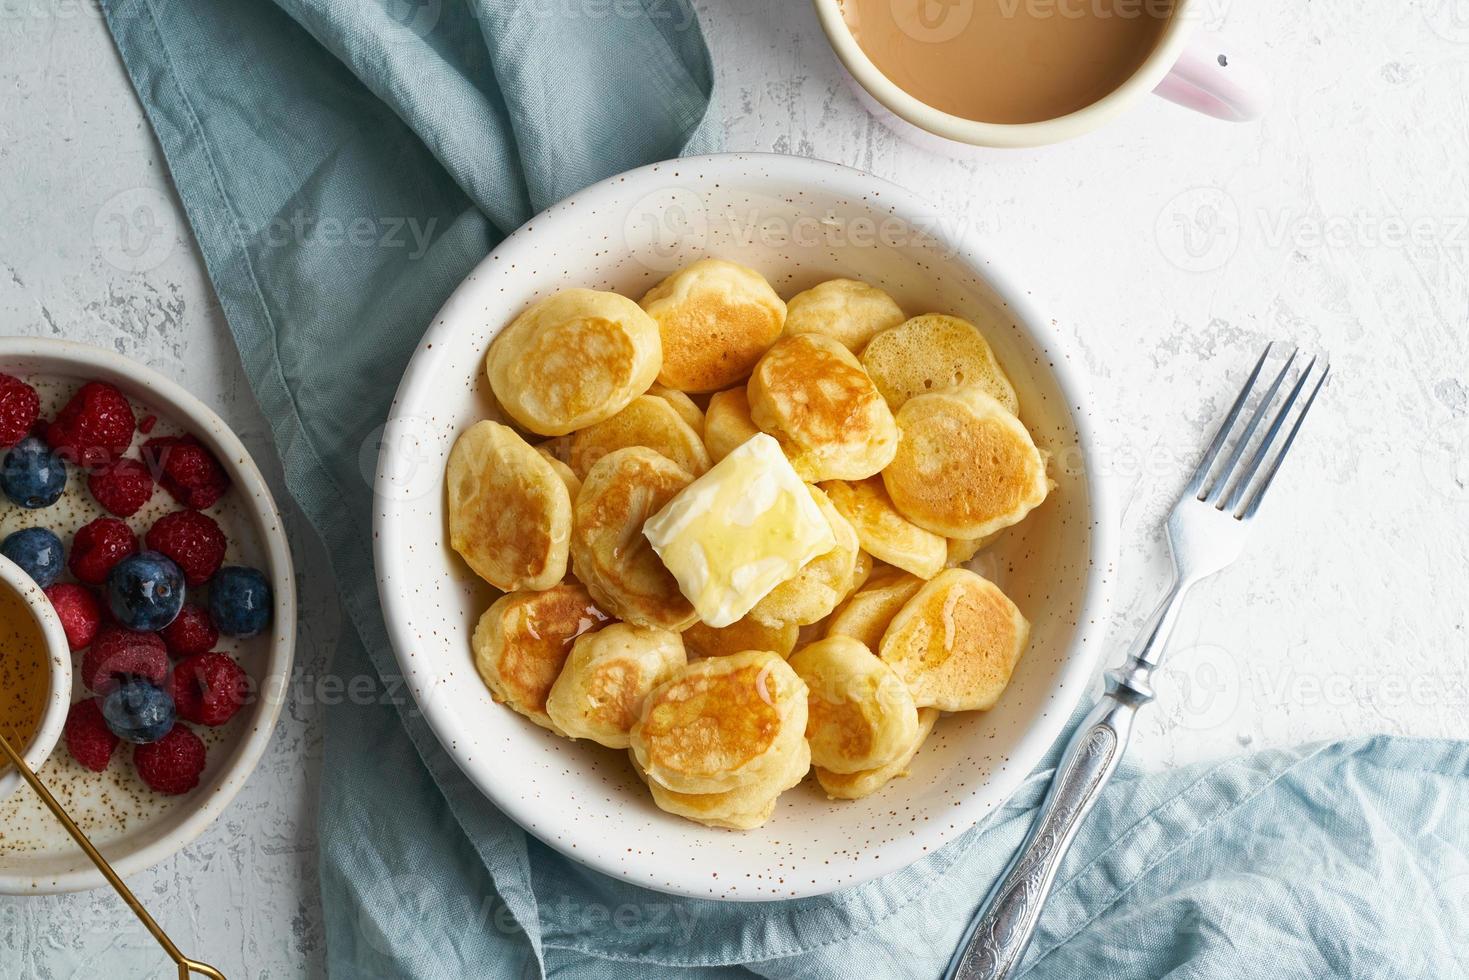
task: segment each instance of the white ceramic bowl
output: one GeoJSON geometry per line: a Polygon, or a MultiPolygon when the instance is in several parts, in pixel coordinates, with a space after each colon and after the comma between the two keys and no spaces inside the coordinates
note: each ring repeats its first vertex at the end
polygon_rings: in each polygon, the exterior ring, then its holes
{"type": "MultiPolygon", "coordinates": [[[[38,629],[46,648],[45,655],[50,669],[46,703],[37,728],[21,757],[33,772],[39,769],[54,749],[63,731],[70,706],[72,687],[71,655],[65,633],[50,601],[29,574],[7,558],[0,556],[0,587],[18,596],[25,605],[38,629]]],[[[0,757],[0,802],[16,791],[23,777],[0,757]]]]}
{"type": "MultiPolygon", "coordinates": [[[[271,736],[289,686],[295,638],[296,593],[292,563],[282,521],[266,483],[239,439],[212,410],[171,380],[138,363],[104,349],[60,340],[0,337],[0,371],[39,383],[44,403],[90,379],[114,384],[131,400],[140,417],[151,413],[159,419],[154,435],[175,430],[192,433],[216,455],[234,484],[221,503],[211,510],[231,541],[226,563],[255,564],[271,578],[275,604],[270,632],[238,642],[223,637],[219,646],[239,658],[256,683],[259,695],[226,725],[216,729],[197,729],[209,746],[209,760],[199,787],[184,796],[167,797],[149,792],[129,771],[130,762],[115,757],[106,774],[87,773],[60,749],[40,772],[118,873],[125,877],[162,861],[198,837],[228,806],[255,768],[271,736]]],[[[104,878],[24,787],[5,803],[0,818],[8,833],[0,854],[0,894],[30,894],[74,891],[105,886],[104,878]]],[[[85,489],[73,492],[78,476],[73,469],[65,497],[52,508],[16,514],[6,501],[0,533],[27,524],[80,523],[99,513],[85,489]]],[[[136,530],[145,529],[157,515],[177,507],[161,488],[146,509],[128,521],[136,530]]]]}
{"type": "Polygon", "coordinates": [[[835,164],[777,155],[719,155],[648,166],[599,183],[542,213],[500,245],[458,288],[427,332],[400,385],[379,457],[376,558],[383,611],[408,685],[446,751],[494,804],[544,842],[592,868],[665,892],[736,901],[822,894],[902,868],[944,844],[1004,801],[1054,742],[1092,673],[1099,651],[1102,595],[1112,567],[1109,522],[1097,482],[1076,463],[1089,445],[1086,400],[1067,355],[1025,291],[924,202],[890,183],[835,164]],[[760,269],[784,296],[834,276],[857,277],[883,286],[910,312],[941,311],[967,316],[982,324],[1021,397],[1024,419],[1040,444],[1057,453],[1059,489],[1045,505],[976,562],[1012,596],[1034,624],[1032,643],[999,706],[992,712],[945,717],[915,761],[910,775],[862,802],[830,802],[809,783],[783,795],[773,819],[760,830],[741,833],[705,828],[657,810],[621,753],[556,737],[493,701],[473,668],[469,635],[493,596],[447,545],[443,467],[455,435],[489,412],[483,358],[494,334],[527,303],[571,285],[618,290],[636,298],[669,271],[708,253],[760,269]]]}

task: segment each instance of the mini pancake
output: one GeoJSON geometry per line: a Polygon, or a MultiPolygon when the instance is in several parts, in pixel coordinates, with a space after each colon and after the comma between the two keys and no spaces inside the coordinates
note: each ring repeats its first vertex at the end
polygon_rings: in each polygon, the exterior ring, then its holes
{"type": "Polygon", "coordinates": [[[750,408],[746,390],[743,386],[714,394],[710,399],[705,415],[704,438],[706,446],[713,461],[717,462],[761,431],[754,423],[750,416],[750,408]]]}
{"type": "Polygon", "coordinates": [[[561,435],[611,417],[649,387],[658,373],[662,355],[658,326],[634,301],[614,293],[571,288],[544,299],[525,310],[494,339],[487,356],[487,371],[493,391],[502,409],[528,430],[544,435],[561,435]]]}
{"type": "Polygon", "coordinates": [[[536,447],[537,451],[548,461],[567,489],[570,501],[574,502],[581,489],[581,480],[566,462],[559,458],[549,444],[544,443],[536,447]]]}
{"type": "Polygon", "coordinates": [[[784,331],[786,335],[805,333],[823,334],[837,340],[854,353],[858,353],[878,333],[904,322],[905,315],[896,302],[883,290],[863,282],[849,279],[834,279],[822,283],[798,294],[787,301],[787,314],[784,331]]]}
{"type": "Polygon", "coordinates": [[[648,391],[648,395],[665,399],[693,431],[702,435],[705,423],[704,412],[694,400],[684,393],[655,383],[648,391]]]}
{"type": "Polygon", "coordinates": [[[907,684],[917,705],[936,707],[945,711],[988,710],[997,702],[1028,642],[1029,623],[997,586],[970,570],[957,568],[946,570],[920,589],[893,619],[880,644],[879,654],[907,684]]]}
{"type": "Polygon", "coordinates": [[[810,769],[811,754],[804,740],[791,755],[786,769],[775,778],[762,780],[760,784],[722,793],[704,794],[690,794],[674,792],[649,779],[639,769],[639,774],[648,786],[656,805],[665,811],[711,827],[738,830],[755,829],[768,821],[773,814],[777,799],[782,792],[798,784],[810,769]]]}
{"type": "Polygon", "coordinates": [[[509,427],[487,420],[476,423],[459,436],[451,450],[446,469],[450,543],[476,573],[502,591],[547,589],[565,576],[572,515],[569,491],[551,464],[509,427]]]}
{"type": "Polygon", "coordinates": [[[974,539],[963,539],[951,538],[947,539],[947,553],[946,564],[951,567],[965,564],[996,540],[1002,532],[998,531],[980,538],[974,539]]]}
{"type": "Polygon", "coordinates": [[[800,629],[795,623],[767,625],[747,616],[728,626],[720,628],[712,627],[697,621],[681,634],[690,659],[718,656],[724,656],[749,650],[768,650],[786,659],[795,647],[800,629]]]}
{"type": "Polygon", "coordinates": [[[595,463],[613,451],[632,446],[642,446],[653,450],[695,476],[701,475],[712,465],[699,433],[688,425],[667,399],[649,395],[641,395],[612,417],[575,432],[570,438],[569,463],[573,471],[583,479],[595,463]]]}
{"type": "Polygon", "coordinates": [[[923,529],[904,518],[895,508],[880,477],[872,477],[862,481],[833,481],[821,484],[833,505],[853,526],[864,551],[889,564],[925,579],[933,578],[944,566],[947,556],[946,538],[923,529]]]}
{"type": "Polygon", "coordinates": [[[857,800],[875,793],[895,777],[905,776],[913,758],[925,742],[942,713],[936,708],[919,708],[918,713],[918,733],[912,745],[896,760],[886,766],[854,773],[841,774],[818,768],[814,770],[818,782],[830,799],[857,800]]]}
{"type": "Polygon", "coordinates": [[[917,711],[912,696],[896,673],[859,641],[838,634],[798,650],[788,662],[808,687],[808,720],[806,732],[814,764],[832,772],[851,773],[886,766],[899,758],[912,745],[918,730],[917,711]]]}
{"type": "Polygon", "coordinates": [[[902,439],[893,461],[881,474],[896,511],[918,526],[949,538],[979,539],[1018,522],[1045,500],[1051,487],[1044,458],[1019,420],[984,390],[971,386],[910,399],[897,414],[902,439]]]}
{"type": "Polygon", "coordinates": [[[1019,404],[1013,386],[999,365],[992,350],[982,334],[974,325],[960,318],[938,314],[929,314],[916,317],[876,335],[862,352],[862,363],[895,413],[912,397],[966,385],[977,385],[1000,402],[1012,414],[1019,414],[1019,404]]]}
{"type": "Polygon", "coordinates": [[[807,687],[781,657],[770,651],[750,651],[695,661],[650,693],[631,732],[631,746],[635,761],[653,782],[679,793],[722,793],[765,784],[790,768],[792,756],[801,750],[807,721],[807,687]]]}
{"type": "Polygon", "coordinates": [[[846,597],[849,597],[859,589],[863,587],[878,568],[878,563],[871,554],[864,550],[859,549],[854,564],[853,576],[846,597]]]}
{"type": "Polygon", "coordinates": [[[857,556],[860,549],[856,533],[849,522],[836,510],[823,492],[815,487],[807,487],[830,524],[837,544],[829,551],[807,562],[795,576],[777,586],[751,609],[748,616],[769,626],[792,624],[800,626],[816,623],[829,614],[849,594],[857,565],[857,556]]]}
{"type": "Polygon", "coordinates": [[[683,643],[675,632],[615,622],[598,631],[577,638],[546,700],[545,711],[560,731],[574,739],[585,738],[611,748],[628,748],[628,733],[648,692],[674,675],[687,663],[683,643]]]}
{"type": "Polygon", "coordinates": [[[480,617],[471,641],[476,667],[495,700],[504,703],[542,727],[561,733],[546,711],[548,697],[575,642],[580,637],[603,626],[610,618],[597,606],[586,589],[573,581],[538,592],[516,592],[501,597],[480,617]]]}
{"type": "Polygon", "coordinates": [[[808,482],[863,479],[880,471],[892,460],[897,448],[898,430],[890,409],[854,355],[836,340],[821,334],[799,334],[781,339],[758,362],[747,387],[751,416],[756,425],[778,439],[797,472],[808,482]]]}
{"type": "Polygon", "coordinates": [[[755,363],[780,334],[786,315],[785,304],[757,271],[725,260],[703,259],[668,277],[642,297],[641,306],[657,324],[662,338],[662,367],[656,378],[663,386],[685,392],[713,392],[727,387],[748,376],[755,363]]]}
{"type": "Polygon", "coordinates": [[[924,584],[924,580],[897,569],[889,569],[875,574],[863,588],[858,590],[835,611],[827,624],[825,636],[846,636],[854,638],[872,650],[877,650],[885,633],[893,618],[924,584]]]}
{"type": "Polygon", "coordinates": [[[694,610],[642,533],[644,523],[693,480],[692,475],[664,457],[646,447],[630,447],[612,452],[590,468],[574,506],[570,549],[572,571],[604,608],[619,618],[638,625],[681,631],[695,620],[694,610]]]}

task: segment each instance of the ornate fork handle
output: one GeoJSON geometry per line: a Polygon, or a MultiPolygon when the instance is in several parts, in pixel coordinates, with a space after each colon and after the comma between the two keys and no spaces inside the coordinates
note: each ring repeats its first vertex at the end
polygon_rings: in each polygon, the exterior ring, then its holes
{"type": "Polygon", "coordinates": [[[1154,699],[1149,679],[1173,625],[1187,585],[1178,580],[1150,619],[1124,667],[1106,674],[1106,693],[1072,736],[1062,756],[1047,795],[1023,844],[980,908],[945,973],[948,980],[1004,980],[1017,968],[1035,929],[1062,862],[1078,830],[1122,759],[1138,709],[1154,699]]]}

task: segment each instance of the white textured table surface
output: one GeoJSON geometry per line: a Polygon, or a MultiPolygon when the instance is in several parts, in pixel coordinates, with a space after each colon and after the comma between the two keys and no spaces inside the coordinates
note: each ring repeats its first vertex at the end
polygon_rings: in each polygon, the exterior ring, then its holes
{"type": "MultiPolygon", "coordinates": [[[[845,87],[806,4],[795,0],[703,0],[698,4],[719,70],[720,112],[729,147],[812,155],[857,166],[919,190],[983,232],[997,258],[1024,276],[1091,376],[1103,446],[1098,458],[1122,503],[1121,583],[1114,622],[1120,647],[1148,610],[1164,568],[1158,521],[1207,428],[1266,339],[1290,339],[1332,351],[1337,372],[1262,520],[1254,549],[1231,570],[1201,587],[1181,623],[1158,705],[1145,717],[1136,752],[1167,766],[1254,748],[1380,732],[1431,737],[1469,737],[1469,603],[1469,170],[1469,15],[1457,0],[1228,5],[1215,0],[1209,17],[1258,58],[1277,82],[1277,105],[1264,123],[1236,128],[1152,100],[1102,132],[1065,146],[956,163],[904,144],[866,116],[845,87]]],[[[0,217],[0,314],[3,332],[63,336],[110,346],[186,383],[232,423],[268,471],[275,469],[268,436],[166,179],[164,167],[97,14],[85,3],[21,3],[0,11],[0,217]]],[[[314,876],[313,788],[320,735],[309,696],[291,702],[262,766],[230,810],[199,842],[132,883],[179,942],[250,978],[320,975],[323,943],[314,876]]],[[[162,962],[110,893],[0,901],[0,977],[154,976],[162,962]]],[[[303,580],[300,673],[309,679],[326,669],[338,615],[324,558],[299,516],[291,521],[303,580]]]]}

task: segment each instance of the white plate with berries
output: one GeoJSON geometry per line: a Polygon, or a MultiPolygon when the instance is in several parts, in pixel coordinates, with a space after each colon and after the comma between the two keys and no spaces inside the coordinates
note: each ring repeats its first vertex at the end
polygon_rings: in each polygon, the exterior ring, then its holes
{"type": "MultiPolygon", "coordinates": [[[[110,351],[63,341],[0,337],[0,552],[27,571],[51,597],[73,651],[73,703],[63,738],[38,774],[122,876],[159,863],[198,836],[230,802],[256,766],[273,731],[288,686],[294,643],[296,597],[290,553],[279,514],[264,480],[239,440],[216,414],[169,379],[110,351]]],[[[33,794],[23,788],[0,804],[0,893],[49,893],[100,887],[105,881],[33,794]]]]}

